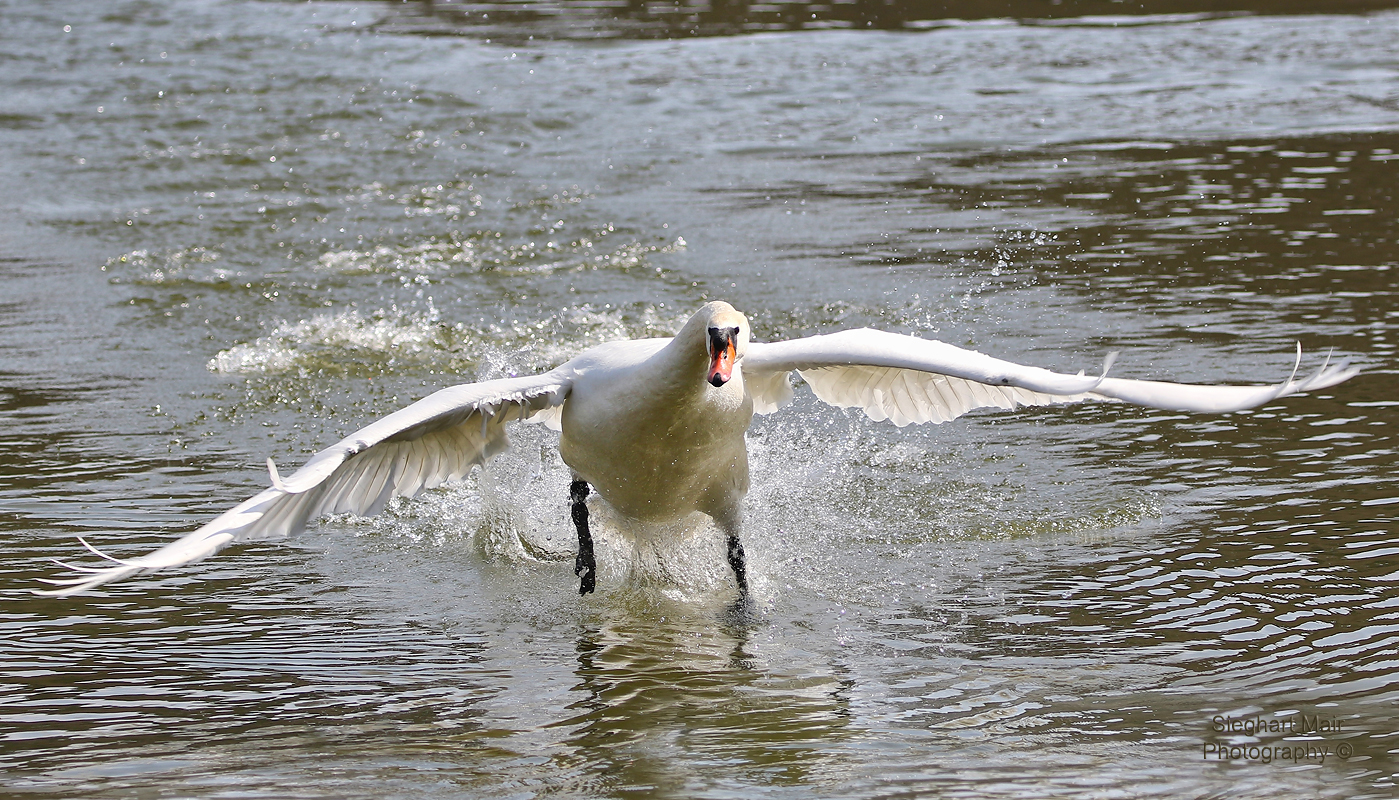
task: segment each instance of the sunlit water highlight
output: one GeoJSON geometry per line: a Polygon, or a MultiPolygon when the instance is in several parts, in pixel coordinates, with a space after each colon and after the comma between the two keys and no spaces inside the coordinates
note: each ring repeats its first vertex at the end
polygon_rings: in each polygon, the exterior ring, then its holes
{"type": "Polygon", "coordinates": [[[1268,796],[1393,797],[1396,766],[1395,370],[1399,117],[1395,14],[1159,21],[1137,26],[968,24],[915,33],[828,31],[666,42],[487,41],[365,32],[391,5],[193,0],[75,5],[0,0],[0,205],[0,522],[5,601],[0,614],[0,784],[13,796],[508,797],[1268,796]],[[771,339],[866,325],[919,334],[1058,369],[1094,369],[1115,348],[1121,376],[1272,381],[1287,375],[1298,339],[1313,366],[1331,349],[1360,359],[1367,373],[1335,390],[1217,419],[1111,407],[1041,408],[901,431],[823,407],[801,389],[795,407],[754,424],[746,543],[760,611],[746,624],[725,613],[734,595],[716,532],[701,519],[646,536],[598,506],[600,594],[576,596],[565,469],[549,431],[523,425],[490,471],[369,520],[328,518],[294,541],[237,548],[202,564],[61,602],[25,594],[84,534],[123,556],[155,548],[261,487],[268,454],[284,466],[439,385],[547,368],[603,340],[668,334],[705,298],[730,299],[771,339]],[[1336,718],[1341,730],[1305,737],[1216,731],[1213,720],[1297,717],[1336,718]],[[1332,748],[1327,759],[1207,759],[1206,747],[1310,744],[1332,748]]]}

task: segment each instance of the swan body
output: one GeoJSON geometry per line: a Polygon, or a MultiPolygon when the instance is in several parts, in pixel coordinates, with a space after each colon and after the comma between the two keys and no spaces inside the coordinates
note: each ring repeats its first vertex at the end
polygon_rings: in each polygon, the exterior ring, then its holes
{"type": "MultiPolygon", "coordinates": [[[[741,370],[734,370],[729,380],[716,387],[701,380],[709,360],[705,347],[692,344],[706,335],[710,320],[696,314],[675,338],[621,342],[594,348],[573,361],[572,394],[562,408],[560,454],[576,475],[590,484],[623,516],[649,521],[673,519],[698,510],[720,521],[736,520],[738,504],[750,485],[744,436],[754,411],[752,399],[746,392],[741,370]]],[[[735,347],[741,353],[746,347],[746,339],[735,347]]],[[[747,325],[733,320],[746,334],[747,325]]]]}
{"type": "Polygon", "coordinates": [[[448,387],[373,423],[319,453],[285,479],[268,459],[271,486],[182,538],[144,556],[117,560],[82,542],[111,565],[98,567],[60,563],[77,574],[45,581],[57,587],[37,593],[65,597],[138,573],[189,564],[217,552],[231,543],[284,537],[302,530],[308,520],[330,513],[377,514],[393,496],[410,496],[460,478],[507,446],[506,427],[514,421],[541,422],[561,432],[560,454],[575,475],[570,494],[580,542],[576,570],[585,593],[593,590],[595,572],[586,501],[591,486],[623,516],[641,520],[668,520],[699,511],[711,517],[728,535],[728,558],[741,592],[747,592],[744,558],[739,538],[742,500],[750,485],[744,436],[754,413],[772,413],[792,400],[791,373],[799,373],[820,399],[839,407],[859,407],[872,418],[899,425],[949,421],[975,408],[1113,401],[1177,411],[1223,413],[1256,407],[1281,397],[1336,385],[1359,373],[1346,362],[1324,365],[1308,377],[1266,386],[1208,386],[1106,378],[1112,355],[1099,376],[1067,375],[1005,361],[940,342],[863,328],[775,343],[751,342],[747,319],[726,302],[710,302],[690,318],[674,338],[622,341],[599,345],[546,373],[448,387]]]}

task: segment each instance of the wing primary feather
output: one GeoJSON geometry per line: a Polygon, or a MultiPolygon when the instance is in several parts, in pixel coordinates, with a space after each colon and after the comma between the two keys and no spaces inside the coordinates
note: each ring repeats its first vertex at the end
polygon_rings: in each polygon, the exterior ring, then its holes
{"type": "Polygon", "coordinates": [[[274,503],[272,507],[264,513],[260,521],[260,527],[268,534],[272,536],[285,535],[295,526],[295,517],[301,506],[305,505],[306,495],[302,494],[287,494],[274,503]]]}
{"type": "Polygon", "coordinates": [[[964,413],[978,406],[968,387],[968,382],[964,380],[952,379],[947,381],[950,392],[957,398],[958,405],[954,407],[954,412],[964,413]]]}
{"type": "Polygon", "coordinates": [[[943,416],[945,417],[945,421],[949,421],[957,416],[957,404],[955,395],[950,385],[950,379],[945,377],[934,382],[934,388],[942,399],[943,416]]]}
{"type": "MultiPolygon", "coordinates": [[[[85,573],[105,573],[109,568],[104,567],[100,568],[81,565],[70,563],[57,558],[49,557],[48,560],[65,568],[76,572],[85,573]]],[[[46,582],[59,583],[61,581],[56,581],[40,578],[46,582]]]]}
{"type": "Polygon", "coordinates": [[[392,481],[386,480],[374,502],[363,512],[362,516],[374,516],[380,513],[394,495],[394,487],[392,481]]]}
{"type": "Polygon", "coordinates": [[[269,473],[270,482],[273,487],[288,494],[293,494],[283,482],[273,459],[269,456],[266,461],[269,473]]]}
{"type": "Polygon", "coordinates": [[[328,479],[325,490],[317,509],[319,514],[332,513],[341,513],[345,510],[341,507],[345,498],[352,490],[352,484],[362,476],[364,465],[362,461],[352,460],[340,466],[328,479]]]}
{"type": "Polygon", "coordinates": [[[88,550],[99,557],[105,560],[127,567],[135,566],[132,562],[114,557],[103,552],[91,544],[83,536],[77,536],[78,541],[88,550]]]}
{"type": "Polygon", "coordinates": [[[367,502],[367,506],[361,506],[366,510],[358,510],[354,513],[366,516],[370,516],[367,509],[372,508],[382,494],[385,486],[389,485],[394,467],[394,462],[400,454],[402,444],[395,442],[392,449],[382,454],[371,466],[369,472],[369,480],[364,498],[367,502]]]}
{"type": "Polygon", "coordinates": [[[447,446],[450,440],[445,431],[443,436],[431,437],[427,443],[433,458],[431,484],[428,488],[435,488],[442,485],[448,481],[453,469],[453,460],[452,453],[447,446]]]}
{"type": "Polygon", "coordinates": [[[457,470],[457,465],[460,459],[456,451],[452,446],[454,438],[449,429],[442,438],[434,440],[439,454],[439,463],[438,470],[440,477],[438,486],[455,480],[454,475],[457,470]]]}
{"type": "MultiPolygon", "coordinates": [[[[82,575],[76,575],[63,578],[36,578],[43,583],[59,586],[72,586],[89,581],[93,579],[82,575]]],[[[91,568],[80,569],[72,565],[62,564],[67,568],[86,573],[106,573],[110,568],[97,569],[91,568]]],[[[53,592],[30,590],[36,594],[43,595],[56,594],[53,592]]]]}
{"type": "Polygon", "coordinates": [[[367,454],[359,456],[358,473],[354,482],[348,486],[341,502],[337,504],[337,511],[359,514],[378,491],[375,485],[383,458],[392,454],[391,449],[396,448],[397,443],[382,445],[390,451],[376,454],[367,454]]]}
{"type": "MultiPolygon", "coordinates": [[[[398,465],[406,448],[401,444],[395,443],[395,448],[379,460],[369,492],[374,496],[376,505],[382,497],[387,487],[390,491],[394,483],[393,479],[398,471],[398,465]]],[[[372,513],[363,514],[367,517],[377,514],[377,510],[372,513]]]]}
{"type": "Polygon", "coordinates": [[[411,495],[407,490],[409,487],[407,483],[402,483],[401,494],[406,497],[415,496],[422,491],[435,485],[433,481],[437,470],[437,456],[432,443],[438,438],[438,433],[418,440],[413,454],[416,458],[417,476],[413,482],[411,495]]]}
{"type": "Polygon", "coordinates": [[[113,567],[94,571],[98,573],[91,576],[76,575],[65,578],[38,578],[37,580],[47,584],[64,587],[76,587],[54,590],[29,590],[34,594],[42,596],[65,596],[74,592],[113,580],[109,575],[115,572],[122,572],[128,570],[134,572],[142,570],[134,567],[128,568],[113,567]]]}
{"type": "Polygon", "coordinates": [[[426,482],[428,463],[427,465],[426,441],[433,437],[429,435],[406,443],[406,447],[401,450],[395,463],[398,476],[393,482],[397,485],[399,493],[407,497],[413,497],[426,482]]]}
{"type": "Polygon", "coordinates": [[[446,451],[450,445],[454,446],[448,451],[451,456],[450,468],[446,480],[451,481],[460,480],[470,471],[471,463],[469,459],[465,457],[470,451],[469,443],[460,427],[454,427],[445,432],[450,439],[442,445],[446,451]]]}
{"type": "MultiPolygon", "coordinates": [[[[377,501],[385,484],[385,462],[394,455],[393,451],[385,454],[366,466],[365,475],[355,486],[355,504],[347,510],[357,515],[368,516],[370,510],[377,501]]],[[[397,448],[397,442],[393,447],[397,448]]]]}
{"type": "Polygon", "coordinates": [[[434,488],[440,485],[441,453],[439,442],[442,437],[440,433],[421,439],[422,455],[421,476],[417,491],[434,488]]]}
{"type": "Polygon", "coordinates": [[[365,456],[357,456],[355,460],[347,465],[348,470],[346,483],[339,491],[332,510],[335,513],[354,512],[358,505],[355,498],[368,494],[367,484],[371,480],[372,462],[365,456]]]}

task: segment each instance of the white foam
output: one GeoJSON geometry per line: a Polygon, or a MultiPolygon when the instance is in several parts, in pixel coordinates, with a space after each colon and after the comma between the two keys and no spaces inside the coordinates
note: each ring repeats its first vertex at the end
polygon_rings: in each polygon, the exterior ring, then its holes
{"type": "Polygon", "coordinates": [[[435,312],[408,317],[395,316],[382,311],[367,317],[356,309],[331,313],[319,313],[306,320],[279,323],[270,333],[251,342],[237,345],[215,355],[206,365],[211,371],[228,374],[279,373],[309,366],[339,351],[356,351],[412,358],[447,349],[444,332],[435,312]]]}

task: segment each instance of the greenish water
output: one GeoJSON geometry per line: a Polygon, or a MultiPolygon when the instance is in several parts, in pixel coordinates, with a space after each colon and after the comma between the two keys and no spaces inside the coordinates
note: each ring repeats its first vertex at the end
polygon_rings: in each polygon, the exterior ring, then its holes
{"type": "Polygon", "coordinates": [[[1394,431],[1399,118],[1398,15],[1162,18],[1136,26],[976,23],[903,33],[831,30],[668,41],[499,41],[409,34],[396,5],[189,0],[81,5],[0,0],[0,620],[0,787],[18,797],[1393,797],[1399,552],[1394,431]],[[1036,409],[900,430],[819,405],[800,387],[795,406],[754,425],[746,542],[760,613],[752,626],[731,623],[721,538],[703,526],[674,543],[636,543],[599,507],[599,594],[575,595],[564,468],[549,432],[527,426],[490,472],[367,520],[329,518],[294,541],[236,547],[207,562],[61,601],[27,594],[84,536],[120,555],[145,553],[265,486],[267,455],[285,466],[441,385],[549,367],[598,341],[668,333],[706,298],[733,301],[769,340],[866,325],[929,336],[1059,370],[1095,369],[1107,350],[1121,350],[1116,376],[1271,382],[1289,373],[1297,340],[1314,366],[1333,348],[1367,370],[1346,385],[1244,414],[1203,418],[1107,406],[1036,409]],[[1241,721],[1334,720],[1333,730],[1244,732],[1241,721]]]}

